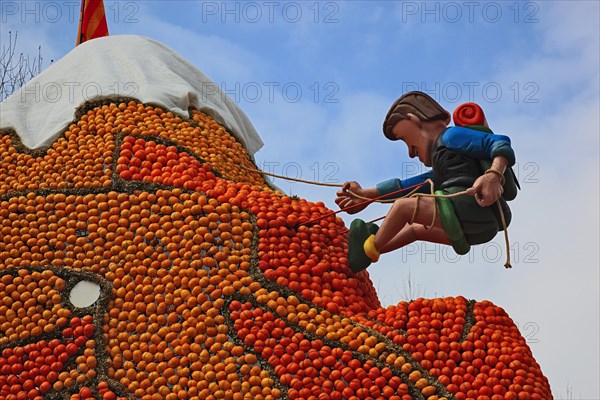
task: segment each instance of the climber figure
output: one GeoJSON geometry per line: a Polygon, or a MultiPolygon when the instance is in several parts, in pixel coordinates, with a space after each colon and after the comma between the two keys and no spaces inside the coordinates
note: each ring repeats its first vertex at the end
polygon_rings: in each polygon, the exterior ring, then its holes
{"type": "MultiPolygon", "coordinates": [[[[492,133],[480,107],[473,103],[468,103],[454,113],[456,127],[448,127],[451,117],[434,99],[422,92],[414,91],[405,94],[393,103],[384,120],[383,129],[384,135],[391,140],[401,140],[408,146],[408,153],[411,158],[417,157],[425,166],[432,167],[431,171],[403,180],[395,178],[384,181],[371,188],[362,188],[356,181],[346,182],[337,194],[336,203],[352,215],[367,207],[363,198],[397,198],[380,226],[355,219],[350,226],[348,255],[350,267],[354,272],[361,271],[378,260],[380,255],[400,248],[415,241],[423,241],[451,245],[458,254],[466,254],[472,245],[489,242],[503,228],[498,202],[502,209],[507,227],[512,215],[506,201],[514,199],[518,184],[510,167],[515,164],[515,155],[509,137],[492,133]],[[424,183],[429,179],[433,183],[436,195],[445,195],[466,191],[466,194],[453,197],[402,197],[408,192],[398,193],[401,189],[424,183]],[[475,113],[474,120],[465,122],[460,113],[465,110],[475,113]]],[[[426,183],[418,189],[418,193],[431,193],[430,183],[426,183]]]]}

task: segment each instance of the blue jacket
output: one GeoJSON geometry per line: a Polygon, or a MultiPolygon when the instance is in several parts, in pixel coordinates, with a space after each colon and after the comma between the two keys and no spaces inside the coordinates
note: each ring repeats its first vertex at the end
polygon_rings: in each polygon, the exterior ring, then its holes
{"type": "MultiPolygon", "coordinates": [[[[498,156],[504,156],[508,161],[508,167],[515,165],[515,155],[508,136],[483,132],[475,129],[460,127],[449,127],[436,139],[432,153],[432,169],[422,174],[403,180],[395,178],[380,182],[376,187],[379,195],[383,195],[424,182],[428,179],[432,179],[436,190],[452,186],[459,186],[470,187],[482,173],[479,160],[492,160],[498,156]]],[[[425,184],[417,192],[426,193],[431,193],[430,184],[425,184]]],[[[410,191],[405,191],[389,196],[390,199],[406,195],[410,191]]]]}

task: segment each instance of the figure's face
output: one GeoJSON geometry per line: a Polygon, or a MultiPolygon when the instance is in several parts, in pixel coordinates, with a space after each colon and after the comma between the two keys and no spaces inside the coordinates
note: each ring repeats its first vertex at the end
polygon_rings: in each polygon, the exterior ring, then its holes
{"type": "Polygon", "coordinates": [[[396,138],[403,141],[407,145],[410,158],[418,157],[421,162],[427,166],[431,166],[431,148],[433,142],[425,130],[424,130],[422,125],[410,119],[403,119],[394,125],[392,132],[396,138]]]}

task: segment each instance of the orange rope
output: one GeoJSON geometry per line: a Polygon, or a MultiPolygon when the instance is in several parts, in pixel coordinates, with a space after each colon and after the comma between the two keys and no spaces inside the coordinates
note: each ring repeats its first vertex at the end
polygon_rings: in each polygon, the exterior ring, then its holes
{"type": "Polygon", "coordinates": [[[342,184],[337,184],[320,182],[300,179],[298,178],[287,177],[283,175],[273,174],[275,173],[269,173],[256,169],[250,168],[240,164],[239,166],[249,171],[278,178],[304,183],[321,186],[334,187],[342,187],[342,184]]]}
{"type": "MultiPolygon", "coordinates": [[[[410,224],[412,224],[417,213],[420,197],[447,198],[455,197],[468,194],[467,190],[451,194],[445,195],[434,194],[434,184],[431,179],[427,180],[419,184],[383,195],[372,198],[367,198],[359,195],[349,190],[348,191],[351,196],[363,201],[357,204],[327,214],[297,225],[298,226],[306,225],[362,205],[374,202],[387,203],[394,203],[398,198],[392,199],[382,199],[388,197],[406,190],[412,189],[411,192],[399,198],[405,198],[416,197],[417,199],[410,224]],[[430,184],[431,194],[421,193],[416,193],[418,189],[428,183],[430,184]]],[[[283,179],[320,186],[335,187],[343,187],[343,184],[336,184],[313,181],[289,177],[272,173],[268,173],[260,170],[247,167],[243,165],[238,165],[249,171],[261,174],[283,179]]],[[[510,261],[509,241],[507,228],[504,213],[499,201],[495,203],[497,204],[503,227],[505,239],[507,260],[504,264],[505,268],[512,268],[510,261]]],[[[429,229],[433,227],[437,216],[437,207],[435,207],[432,223],[425,228],[429,229]]],[[[375,222],[385,218],[384,216],[369,222],[375,222]]],[[[343,233],[348,231],[347,227],[346,229],[343,233]]]]}
{"type": "Polygon", "coordinates": [[[314,222],[348,210],[362,205],[371,203],[379,200],[384,197],[386,197],[411,189],[417,188],[426,184],[428,182],[425,182],[409,187],[397,190],[393,192],[383,195],[372,198],[366,198],[359,196],[354,193],[350,191],[351,195],[359,199],[364,199],[364,201],[341,209],[321,216],[308,221],[303,223],[298,224],[298,226],[307,225],[314,222]]]}

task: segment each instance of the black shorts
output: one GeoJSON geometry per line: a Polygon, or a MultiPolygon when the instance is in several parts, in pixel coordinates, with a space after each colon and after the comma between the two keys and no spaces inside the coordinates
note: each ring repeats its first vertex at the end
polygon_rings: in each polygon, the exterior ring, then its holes
{"type": "MultiPolygon", "coordinates": [[[[496,203],[486,207],[481,207],[477,202],[473,196],[465,195],[448,198],[451,202],[467,243],[471,245],[486,243],[493,239],[499,231],[503,230],[500,214],[496,203]]],[[[512,217],[510,209],[506,201],[501,197],[499,200],[505,217],[506,227],[510,224],[512,217]]],[[[450,194],[460,192],[468,189],[464,187],[450,187],[442,190],[445,194],[450,194]]]]}

